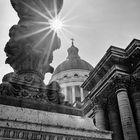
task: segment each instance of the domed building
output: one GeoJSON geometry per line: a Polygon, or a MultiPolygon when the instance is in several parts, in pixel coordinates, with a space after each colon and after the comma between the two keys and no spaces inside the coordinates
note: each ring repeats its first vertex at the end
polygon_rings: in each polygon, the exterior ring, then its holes
{"type": "Polygon", "coordinates": [[[56,81],[60,84],[61,88],[61,92],[63,93],[65,97],[65,101],[67,101],[72,104],[77,101],[78,101],[82,102],[86,96],[87,96],[88,92],[82,89],[81,86],[82,84],[88,76],[90,71],[93,70],[93,67],[87,62],[81,59],[79,55],[78,54],[78,48],[74,46],[73,39],[72,41],[72,46],[66,51],[68,51],[68,55],[65,61],[60,64],[55,70],[50,81],[50,82],[55,81],[56,81]]]}

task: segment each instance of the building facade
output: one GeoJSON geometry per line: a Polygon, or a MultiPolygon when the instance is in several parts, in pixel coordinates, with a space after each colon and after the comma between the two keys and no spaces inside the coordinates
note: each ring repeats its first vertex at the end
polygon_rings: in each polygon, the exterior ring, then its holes
{"type": "Polygon", "coordinates": [[[91,92],[86,99],[91,101],[86,104],[86,110],[89,110],[88,116],[93,118],[94,123],[98,129],[110,130],[113,131],[113,140],[140,140],[140,40],[134,39],[128,46],[125,50],[117,47],[111,46],[101,60],[90,74],[90,75],[82,85],[82,87],[91,92]]]}

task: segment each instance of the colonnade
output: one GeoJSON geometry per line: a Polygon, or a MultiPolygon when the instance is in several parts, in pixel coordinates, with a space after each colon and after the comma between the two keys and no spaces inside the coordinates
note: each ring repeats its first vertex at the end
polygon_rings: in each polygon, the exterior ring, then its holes
{"type": "Polygon", "coordinates": [[[83,101],[85,96],[84,95],[84,90],[78,85],[74,85],[70,86],[64,87],[62,91],[65,96],[65,100],[71,102],[69,103],[74,103],[76,100],[76,94],[80,94],[80,98],[82,102],[83,101]],[[80,88],[79,89],[79,93],[76,93],[76,87],[80,88]],[[72,96],[70,98],[70,100],[68,96],[72,96]],[[69,87],[70,91],[68,91],[68,89],[69,87]]]}
{"type": "Polygon", "coordinates": [[[99,98],[98,101],[94,101],[94,109],[93,107],[94,115],[94,120],[96,127],[100,129],[107,130],[107,122],[109,122],[109,130],[112,130],[113,132],[113,140],[139,140],[140,138],[140,88],[136,90],[136,88],[132,87],[131,89],[135,89],[131,91],[129,86],[128,88],[125,84],[127,83],[119,83],[120,81],[116,84],[118,84],[115,89],[113,94],[113,98],[112,96],[107,99],[106,102],[103,102],[102,98],[99,98]]]}

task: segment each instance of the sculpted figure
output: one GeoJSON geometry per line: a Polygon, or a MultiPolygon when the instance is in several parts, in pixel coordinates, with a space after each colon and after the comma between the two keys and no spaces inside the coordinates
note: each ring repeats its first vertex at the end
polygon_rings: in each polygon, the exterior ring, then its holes
{"type": "Polygon", "coordinates": [[[54,81],[52,82],[48,85],[47,86],[47,93],[46,91],[48,98],[48,100],[51,102],[59,104],[63,104],[64,102],[64,96],[61,92],[61,88],[59,84],[57,83],[59,82],[54,81]]]}
{"type": "Polygon", "coordinates": [[[53,68],[49,65],[52,61],[53,57],[53,51],[59,48],[60,46],[60,40],[55,32],[50,29],[49,20],[57,15],[61,8],[62,8],[63,0],[11,0],[11,3],[13,7],[16,11],[17,12],[20,19],[17,25],[14,25],[10,30],[10,34],[9,32],[10,39],[5,48],[5,52],[6,52],[8,59],[7,57],[6,63],[10,64],[13,69],[17,72],[25,71],[29,71],[31,70],[42,75],[43,79],[46,72],[53,72],[53,68]],[[56,11],[57,13],[54,12],[56,11]]]}
{"type": "Polygon", "coordinates": [[[60,48],[60,40],[57,35],[57,33],[50,28],[49,20],[55,18],[61,9],[63,4],[63,0],[11,0],[11,4],[17,13],[19,18],[18,24],[11,27],[9,34],[10,39],[7,43],[4,50],[7,56],[6,63],[8,64],[13,68],[14,72],[10,77],[10,81],[4,81],[0,88],[4,90],[12,90],[12,88],[16,89],[20,94],[16,96],[24,96],[34,98],[40,98],[46,95],[45,94],[44,91],[46,91],[46,86],[43,81],[44,79],[45,73],[49,72],[53,73],[53,68],[50,64],[53,59],[53,51],[60,48]],[[16,85],[16,87],[13,86],[16,85]]]}

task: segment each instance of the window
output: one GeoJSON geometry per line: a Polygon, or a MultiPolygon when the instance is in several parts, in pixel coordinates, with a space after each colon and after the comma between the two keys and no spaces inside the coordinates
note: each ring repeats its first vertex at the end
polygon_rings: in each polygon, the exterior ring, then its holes
{"type": "Polygon", "coordinates": [[[64,78],[67,78],[69,76],[65,75],[64,74],[64,78]]]}
{"type": "Polygon", "coordinates": [[[74,74],[75,77],[78,77],[78,74],[74,74]]]}

